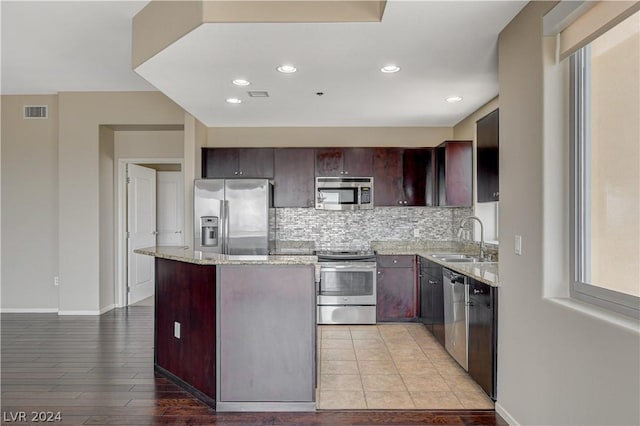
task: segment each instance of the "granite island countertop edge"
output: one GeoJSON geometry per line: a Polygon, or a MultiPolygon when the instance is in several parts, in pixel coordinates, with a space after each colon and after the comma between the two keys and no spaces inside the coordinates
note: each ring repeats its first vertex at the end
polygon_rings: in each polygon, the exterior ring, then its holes
{"type": "MultiPolygon", "coordinates": [[[[153,246],[134,250],[135,253],[166,259],[179,261],[202,265],[318,265],[317,255],[230,255],[211,253],[205,253],[193,250],[187,246],[153,246]]],[[[445,262],[430,255],[443,252],[439,250],[407,249],[397,249],[377,250],[377,254],[384,255],[416,255],[424,257],[453,271],[463,274],[494,287],[499,287],[498,262],[468,263],[457,263],[445,262]]]]}
{"type": "Polygon", "coordinates": [[[179,261],[201,265],[317,265],[317,257],[310,255],[231,255],[211,253],[207,253],[195,251],[187,246],[153,246],[134,250],[135,253],[166,259],[179,261]]]}

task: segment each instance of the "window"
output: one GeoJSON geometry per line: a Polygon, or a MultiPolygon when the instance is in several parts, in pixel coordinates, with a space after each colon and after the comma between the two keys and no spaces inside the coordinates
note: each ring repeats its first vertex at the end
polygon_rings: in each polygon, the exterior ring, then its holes
{"type": "Polygon", "coordinates": [[[572,82],[572,193],[573,197],[572,216],[572,296],[636,318],[640,317],[640,74],[640,12],[637,12],[576,52],[571,58],[572,82]]]}

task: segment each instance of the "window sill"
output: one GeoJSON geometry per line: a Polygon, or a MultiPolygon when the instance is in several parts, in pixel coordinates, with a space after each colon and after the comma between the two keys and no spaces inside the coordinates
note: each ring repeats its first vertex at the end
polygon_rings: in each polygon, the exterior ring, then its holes
{"type": "Polygon", "coordinates": [[[635,333],[640,335],[640,321],[593,305],[588,303],[582,302],[573,298],[563,297],[548,297],[547,300],[563,307],[603,321],[635,333]]]}

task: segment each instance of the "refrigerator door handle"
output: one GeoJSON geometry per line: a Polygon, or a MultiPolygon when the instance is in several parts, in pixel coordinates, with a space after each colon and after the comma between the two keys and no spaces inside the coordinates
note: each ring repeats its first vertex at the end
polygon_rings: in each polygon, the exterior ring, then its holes
{"type": "Polygon", "coordinates": [[[224,209],[225,203],[224,199],[219,201],[220,223],[220,232],[219,234],[221,249],[220,253],[222,254],[226,253],[226,237],[225,239],[226,231],[226,213],[224,209]]]}
{"type": "Polygon", "coordinates": [[[229,252],[230,238],[229,239],[230,234],[230,230],[229,209],[229,201],[225,199],[224,203],[224,207],[225,227],[225,232],[224,236],[225,244],[225,248],[224,253],[226,254],[230,254],[229,252]]]}

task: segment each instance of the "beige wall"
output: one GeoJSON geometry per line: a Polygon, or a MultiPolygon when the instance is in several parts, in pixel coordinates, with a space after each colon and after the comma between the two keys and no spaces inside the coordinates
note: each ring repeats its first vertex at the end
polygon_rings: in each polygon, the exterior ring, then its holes
{"type": "MultiPolygon", "coordinates": [[[[554,159],[546,157],[546,148],[566,147],[567,139],[545,140],[552,133],[545,130],[549,120],[543,119],[544,108],[552,103],[544,96],[557,97],[562,95],[561,91],[550,92],[545,89],[543,60],[542,17],[554,3],[530,2],[514,20],[504,29],[499,38],[500,138],[500,277],[498,325],[498,395],[497,410],[510,421],[525,424],[640,424],[638,404],[640,397],[640,338],[631,321],[564,299],[549,299],[544,297],[546,286],[558,284],[547,282],[569,274],[559,273],[551,277],[549,270],[567,271],[568,265],[563,255],[548,257],[544,255],[548,247],[560,254],[565,253],[568,242],[568,228],[563,220],[569,213],[563,204],[546,205],[567,198],[566,181],[548,181],[550,167],[561,177],[563,167],[568,170],[568,163],[553,164],[554,159]],[[514,235],[522,235],[523,256],[514,255],[513,247],[514,235]],[[555,241],[544,232],[548,229],[557,229],[555,241]],[[557,206],[565,208],[559,215],[547,214],[557,206]]],[[[560,284],[566,288],[570,284],[565,281],[560,284]]]]}
{"type": "Polygon", "coordinates": [[[115,267],[114,250],[115,244],[114,240],[115,230],[114,180],[115,170],[115,132],[107,126],[100,126],[99,131],[99,210],[100,217],[99,222],[100,229],[99,240],[100,251],[99,256],[100,261],[99,266],[99,305],[101,311],[115,307],[115,276],[114,271],[115,267]]]}
{"type": "Polygon", "coordinates": [[[58,256],[57,252],[58,232],[58,167],[57,156],[58,108],[56,96],[5,96],[1,97],[2,110],[1,147],[2,246],[1,307],[4,312],[12,309],[56,311],[58,306],[58,288],[53,285],[54,276],[58,275],[58,256]],[[49,118],[45,120],[35,119],[23,120],[23,105],[44,105],[49,105],[49,118]]]}
{"type": "Polygon", "coordinates": [[[156,131],[115,131],[115,159],[142,158],[149,159],[156,158],[183,158],[184,131],[180,130],[171,131],[163,130],[156,131]]]}
{"type": "Polygon", "coordinates": [[[415,127],[411,128],[403,127],[264,127],[257,128],[213,127],[208,129],[207,147],[228,147],[233,146],[248,147],[270,146],[275,147],[352,146],[374,146],[423,147],[435,146],[446,140],[453,139],[453,130],[449,127],[415,127]]]}
{"type": "Polygon", "coordinates": [[[183,125],[184,115],[183,110],[159,92],[94,93],[59,93],[59,163],[59,248],[60,298],[59,309],[62,314],[95,313],[109,306],[101,303],[99,290],[100,238],[100,219],[108,216],[100,213],[99,156],[99,126],[104,125],[183,125]]]}
{"type": "Polygon", "coordinates": [[[184,174],[185,224],[186,235],[185,236],[185,244],[191,244],[192,239],[193,221],[193,180],[201,177],[201,171],[202,167],[201,162],[201,148],[207,145],[208,130],[206,126],[185,111],[184,153],[184,161],[185,165],[184,174]]]}

